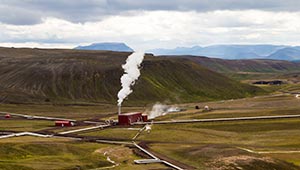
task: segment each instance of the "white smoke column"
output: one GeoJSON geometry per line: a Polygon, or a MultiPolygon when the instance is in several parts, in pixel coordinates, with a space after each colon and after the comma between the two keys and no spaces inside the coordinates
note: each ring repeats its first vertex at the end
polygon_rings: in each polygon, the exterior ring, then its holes
{"type": "Polygon", "coordinates": [[[124,69],[124,73],[122,77],[121,78],[121,84],[122,88],[121,89],[118,93],[118,97],[119,115],[120,113],[120,108],[122,104],[122,103],[127,96],[133,92],[131,88],[135,83],[135,81],[139,78],[140,74],[140,66],[144,58],[144,52],[134,52],[127,58],[126,63],[121,67],[124,69]]]}

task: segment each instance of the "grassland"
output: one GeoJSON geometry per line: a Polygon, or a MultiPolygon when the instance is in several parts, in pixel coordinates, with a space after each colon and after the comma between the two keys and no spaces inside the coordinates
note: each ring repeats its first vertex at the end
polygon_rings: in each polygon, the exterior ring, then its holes
{"type": "Polygon", "coordinates": [[[106,161],[106,159],[102,154],[97,152],[97,148],[98,149],[105,146],[99,144],[74,142],[62,139],[43,139],[31,137],[21,137],[17,138],[7,139],[0,141],[0,153],[1,157],[0,166],[1,169],[14,170],[12,169],[21,170],[42,169],[46,170],[55,169],[76,169],[76,167],[82,167],[82,169],[89,169],[99,167],[111,166],[112,164],[106,161]]]}
{"type": "MultiPolygon", "coordinates": [[[[224,122],[197,123],[189,124],[177,124],[153,125],[151,133],[142,133],[137,140],[146,141],[151,149],[155,152],[167,155],[172,159],[181,160],[183,163],[190,164],[201,169],[228,168],[239,167],[246,169],[263,169],[261,165],[256,167],[251,165],[264,163],[267,169],[299,169],[299,159],[300,161],[299,153],[288,153],[288,151],[299,151],[300,145],[300,139],[298,134],[300,133],[300,119],[284,119],[280,120],[268,120],[246,121],[224,122]],[[268,159],[270,158],[274,159],[276,165],[268,163],[259,159],[268,159]],[[244,148],[252,150],[256,152],[270,152],[268,153],[251,153],[239,148],[244,148]],[[246,161],[251,162],[250,165],[244,162],[246,161]],[[236,164],[236,166],[231,167],[231,164],[236,164]]],[[[300,114],[300,100],[293,95],[278,95],[273,96],[268,96],[226,101],[188,104],[180,105],[188,110],[177,113],[171,113],[165,116],[159,118],[159,120],[204,118],[237,117],[248,116],[271,115],[300,114]],[[206,112],[194,109],[195,105],[203,106],[207,105],[211,107],[212,111],[206,112]]]]}
{"type": "MultiPolygon", "coordinates": [[[[173,160],[201,169],[234,169],[238,167],[245,169],[261,169],[265,167],[276,169],[299,169],[300,153],[289,153],[289,151],[299,151],[300,145],[300,120],[296,118],[291,119],[261,120],[226,122],[209,122],[205,123],[153,125],[150,133],[143,132],[136,140],[145,144],[153,152],[173,160]]],[[[0,161],[1,169],[9,169],[13,163],[17,169],[44,169],[46,165],[50,170],[58,167],[52,163],[60,158],[63,162],[59,168],[66,169],[77,165],[85,169],[91,169],[95,167],[110,166],[103,154],[107,151],[111,153],[111,159],[116,160],[120,164],[114,169],[162,169],[166,168],[163,164],[139,165],[132,164],[134,159],[140,159],[131,148],[114,145],[107,145],[69,141],[61,139],[46,139],[23,137],[6,140],[0,140],[0,146],[3,154],[11,150],[11,156],[0,161]],[[80,154],[85,158],[79,162],[80,154]],[[97,149],[102,154],[94,154],[97,149]],[[43,161],[43,165],[35,163],[43,161]],[[59,152],[54,154],[57,147],[59,152]],[[42,151],[34,154],[35,150],[42,151]],[[50,146],[54,149],[47,150],[50,146]],[[75,155],[74,150],[79,150],[75,155]],[[23,157],[27,154],[32,156],[23,157]]],[[[300,100],[293,94],[279,92],[270,95],[232,100],[225,100],[213,102],[179,104],[175,106],[187,109],[185,111],[173,113],[157,118],[156,120],[171,120],[231,117],[274,115],[281,115],[300,114],[300,100]],[[196,105],[202,108],[207,105],[213,110],[207,111],[195,109],[196,105]]],[[[1,109],[12,112],[48,116],[59,116],[77,119],[102,119],[115,118],[115,112],[111,111],[115,106],[107,105],[68,106],[52,105],[16,105],[2,104],[1,109]]],[[[102,139],[125,141],[131,141],[141,126],[134,126],[133,128],[117,127],[79,133],[76,135],[94,137],[102,139]]],[[[30,131],[48,130],[53,128],[53,122],[49,121],[13,119],[1,119],[1,130],[30,131]]],[[[138,107],[125,107],[124,111],[137,110],[142,111],[150,108],[138,107]]],[[[52,131],[55,132],[69,130],[69,128],[63,128],[52,131]]],[[[294,90],[299,90],[294,86],[289,86],[294,90]]]]}
{"type": "MultiPolygon", "coordinates": [[[[151,151],[168,159],[177,161],[201,169],[235,169],[239,167],[247,170],[254,169],[299,169],[300,163],[300,153],[288,153],[290,152],[299,151],[300,145],[300,120],[296,118],[291,119],[261,120],[226,122],[209,122],[205,123],[153,125],[150,133],[143,132],[136,140],[146,146],[151,151]]],[[[115,145],[107,145],[72,141],[64,139],[45,139],[24,137],[0,140],[1,154],[7,154],[10,150],[10,155],[0,161],[0,168],[5,169],[11,169],[13,164],[16,169],[72,169],[79,165],[83,169],[90,169],[112,165],[103,154],[108,152],[111,159],[120,164],[114,169],[166,169],[164,165],[160,164],[142,165],[134,165],[133,160],[143,158],[136,155],[133,148],[115,145]]],[[[224,100],[213,102],[179,104],[175,106],[187,109],[181,112],[170,113],[155,120],[171,120],[231,117],[300,114],[300,99],[296,98],[294,94],[284,93],[279,91],[271,95],[232,100],[224,100]],[[196,105],[202,108],[207,105],[213,110],[207,111],[195,109],[196,105]]],[[[19,105],[1,104],[0,108],[5,111],[35,115],[52,116],[57,116],[82,120],[87,119],[104,120],[110,118],[115,118],[115,106],[109,105],[64,106],[60,105],[19,105]]],[[[131,141],[141,126],[134,126],[133,129],[118,126],[99,130],[77,133],[78,136],[97,137],[95,138],[123,141],[131,141]]],[[[29,131],[50,130],[54,127],[52,121],[13,119],[1,119],[1,130],[29,131]]],[[[138,110],[142,111],[150,108],[138,107],[125,107],[124,111],[138,110]]],[[[70,130],[70,127],[51,130],[54,132],[70,130]]],[[[298,90],[296,86],[285,87],[283,88],[298,90]]]]}
{"type": "Polygon", "coordinates": [[[132,150],[124,146],[112,145],[74,141],[68,139],[54,138],[19,137],[16,138],[13,138],[0,140],[0,169],[3,170],[74,170],[80,169],[84,170],[89,169],[101,169],[101,167],[105,169],[110,169],[114,164],[108,161],[107,162],[107,157],[116,162],[115,169],[156,169],[163,169],[166,167],[160,164],[144,165],[135,165],[133,162],[134,159],[142,159],[135,155],[132,150]]]}
{"type": "Polygon", "coordinates": [[[31,120],[19,119],[15,120],[13,119],[10,119],[6,120],[0,120],[0,131],[21,131],[19,132],[28,131],[37,131],[49,128],[54,126],[54,123],[50,121],[36,120],[31,120]]]}
{"type": "MultiPolygon", "coordinates": [[[[250,79],[254,78],[250,75],[255,75],[260,76],[266,74],[273,75],[271,74],[276,75],[284,73],[295,72],[300,71],[299,63],[279,60],[269,60],[259,59],[231,60],[227,60],[215,58],[202,57],[182,56],[177,56],[175,57],[185,58],[189,59],[198,63],[205,67],[209,68],[212,70],[222,73],[227,73],[232,74],[236,73],[240,75],[236,77],[250,76],[248,78],[244,77],[243,79],[250,79]]],[[[171,56],[169,57],[173,57],[175,56],[171,56]]]]}
{"type": "Polygon", "coordinates": [[[79,133],[80,135],[87,136],[91,136],[104,138],[116,140],[122,140],[131,141],[134,136],[138,133],[140,127],[134,127],[138,129],[131,129],[127,127],[122,127],[124,128],[109,128],[102,130],[90,132],[79,133]]]}
{"type": "MultiPolygon", "coordinates": [[[[241,121],[227,122],[215,122],[184,124],[170,124],[158,125],[154,124],[150,133],[143,132],[136,140],[146,144],[152,152],[165,156],[169,159],[176,160],[195,167],[198,169],[235,169],[239,167],[245,169],[299,169],[300,151],[300,138],[298,134],[300,134],[300,120],[296,118],[289,119],[241,121]]],[[[277,95],[273,95],[242,99],[224,101],[201,103],[196,103],[177,105],[187,110],[176,113],[170,113],[155,120],[173,120],[201,118],[240,117],[246,116],[281,115],[300,114],[300,100],[291,94],[281,94],[277,95]],[[210,106],[213,110],[206,112],[195,109],[195,105],[202,107],[206,105],[210,106]]],[[[89,135],[107,138],[112,138],[130,141],[135,133],[125,128],[110,128],[106,130],[84,133],[79,135],[89,135]]]]}
{"type": "MultiPolygon", "coordinates": [[[[85,119],[83,120],[90,119],[103,119],[116,118],[117,109],[116,105],[109,105],[111,104],[104,105],[100,104],[94,105],[87,105],[83,106],[77,105],[52,105],[24,104],[0,104],[0,110],[3,112],[8,112],[21,114],[41,116],[59,117],[62,118],[75,119],[80,120],[85,119]]],[[[123,112],[130,111],[140,111],[145,108],[141,107],[122,107],[123,112]]]]}
{"type": "MultiPolygon", "coordinates": [[[[213,65],[217,71],[248,83],[256,78],[263,79],[270,77],[283,79],[289,83],[281,86],[263,86],[255,87],[232,80],[222,75],[209,70],[199,65],[198,61],[179,58],[163,58],[147,55],[142,67],[142,75],[134,88],[134,93],[130,95],[122,112],[149,110],[156,101],[162,101],[166,103],[180,103],[175,105],[186,110],[179,112],[171,113],[154,120],[172,120],[253,116],[280,115],[300,114],[300,99],[296,98],[294,93],[300,92],[297,74],[289,73],[287,77],[285,73],[297,70],[298,66],[288,62],[262,61],[251,61],[249,66],[235,68],[241,64],[236,61],[230,61],[221,67],[219,60],[213,65]],[[204,106],[209,106],[211,111],[203,111],[204,106]],[[265,96],[251,96],[272,93],[265,96]],[[201,109],[194,109],[197,105],[201,109]]],[[[5,59],[0,61],[0,102],[0,111],[23,114],[66,118],[80,120],[102,121],[117,118],[117,109],[115,105],[116,94],[120,86],[119,78],[122,73],[120,66],[125,60],[129,53],[119,53],[103,51],[52,50],[30,49],[14,49],[0,48],[5,59]]],[[[195,167],[195,169],[214,170],[242,169],[246,170],[291,169],[300,169],[300,136],[300,121],[297,117],[288,119],[240,121],[230,122],[217,122],[153,125],[150,133],[143,132],[135,140],[155,154],[165,159],[195,167]]],[[[162,164],[136,165],[133,160],[147,158],[136,149],[126,145],[112,145],[87,142],[94,138],[121,141],[131,141],[142,126],[125,127],[115,126],[107,128],[74,134],[86,138],[82,141],[58,138],[19,137],[0,140],[0,169],[9,170],[47,170],[92,169],[106,168],[119,169],[169,169],[162,164]],[[116,163],[108,161],[108,157],[116,163]]],[[[28,120],[19,118],[5,119],[2,114],[0,120],[0,131],[40,131],[53,133],[91,126],[87,125],[68,128],[54,128],[54,121],[34,120],[28,120]]]]}

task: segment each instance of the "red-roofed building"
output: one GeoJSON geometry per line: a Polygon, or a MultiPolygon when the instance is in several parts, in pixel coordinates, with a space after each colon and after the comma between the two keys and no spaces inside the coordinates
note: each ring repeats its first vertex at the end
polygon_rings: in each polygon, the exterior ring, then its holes
{"type": "Polygon", "coordinates": [[[119,114],[118,117],[118,125],[131,125],[133,123],[138,122],[142,122],[146,120],[147,122],[147,115],[142,115],[142,113],[140,112],[131,112],[133,113],[129,113],[119,114]]]}
{"type": "Polygon", "coordinates": [[[76,125],[75,124],[75,123],[71,121],[63,120],[57,120],[59,121],[55,121],[55,126],[59,126],[64,127],[66,126],[67,127],[76,125]]]}

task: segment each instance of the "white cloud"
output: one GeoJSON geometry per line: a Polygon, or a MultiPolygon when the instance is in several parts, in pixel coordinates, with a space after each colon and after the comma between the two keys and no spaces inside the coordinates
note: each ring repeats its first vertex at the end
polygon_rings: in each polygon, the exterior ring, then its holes
{"type": "Polygon", "coordinates": [[[19,46],[36,46],[55,47],[55,45],[59,47],[68,47],[95,42],[102,42],[115,41],[124,42],[135,48],[141,49],[162,48],[170,48],[178,46],[221,44],[246,44],[260,44],[264,43],[298,45],[300,37],[300,12],[270,12],[254,10],[235,11],[223,10],[222,11],[198,12],[155,11],[130,11],[131,15],[121,16],[112,16],[97,22],[75,23],[60,19],[54,18],[43,18],[41,24],[21,26],[0,24],[0,45],[19,46]]]}

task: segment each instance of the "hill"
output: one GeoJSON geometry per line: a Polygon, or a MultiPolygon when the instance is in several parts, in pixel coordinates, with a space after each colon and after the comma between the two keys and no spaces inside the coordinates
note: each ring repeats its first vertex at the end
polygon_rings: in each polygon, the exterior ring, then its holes
{"type": "Polygon", "coordinates": [[[293,46],[275,45],[211,45],[213,46],[199,47],[201,46],[187,47],[179,47],[172,49],[155,49],[147,51],[157,55],[190,55],[203,56],[220,58],[225,59],[266,59],[287,60],[291,61],[300,59],[300,50],[298,46],[292,47],[293,46]]]}
{"type": "Polygon", "coordinates": [[[110,43],[96,43],[86,46],[81,46],[75,47],[75,49],[88,50],[105,50],[112,51],[129,52],[133,52],[133,48],[132,50],[130,47],[123,43],[117,43],[114,42],[110,43]]]}
{"type": "Polygon", "coordinates": [[[200,64],[203,66],[215,71],[222,73],[233,73],[244,72],[265,73],[282,73],[289,72],[300,71],[300,63],[281,60],[261,59],[236,60],[227,60],[215,58],[211,58],[198,56],[166,56],[169,57],[174,57],[185,58],[191,60],[200,64]]]}
{"type": "Polygon", "coordinates": [[[281,49],[272,54],[268,56],[268,58],[273,59],[279,59],[279,60],[281,59],[293,61],[294,60],[299,60],[300,58],[300,49],[294,48],[283,48],[285,49],[281,49]]]}
{"type": "MultiPolygon", "coordinates": [[[[123,73],[121,66],[125,61],[127,57],[131,53],[123,52],[73,50],[24,49],[9,48],[0,48],[0,101],[6,103],[33,103],[37,102],[42,103],[64,103],[85,102],[116,103],[116,95],[120,87],[120,77],[123,73]]],[[[148,53],[143,63],[141,76],[134,87],[134,93],[130,95],[127,104],[133,104],[159,101],[184,102],[209,100],[239,98],[263,92],[260,88],[255,87],[237,82],[215,72],[209,70],[190,60],[177,58],[154,57],[148,53]]]]}
{"type": "Polygon", "coordinates": [[[263,80],[276,79],[279,77],[283,77],[289,73],[293,73],[296,74],[300,72],[300,62],[293,62],[281,60],[259,59],[235,60],[228,60],[215,58],[211,58],[199,56],[188,56],[162,56],[160,57],[173,58],[182,58],[190,60],[199,64],[204,67],[220,73],[231,78],[238,80],[263,80]]]}

